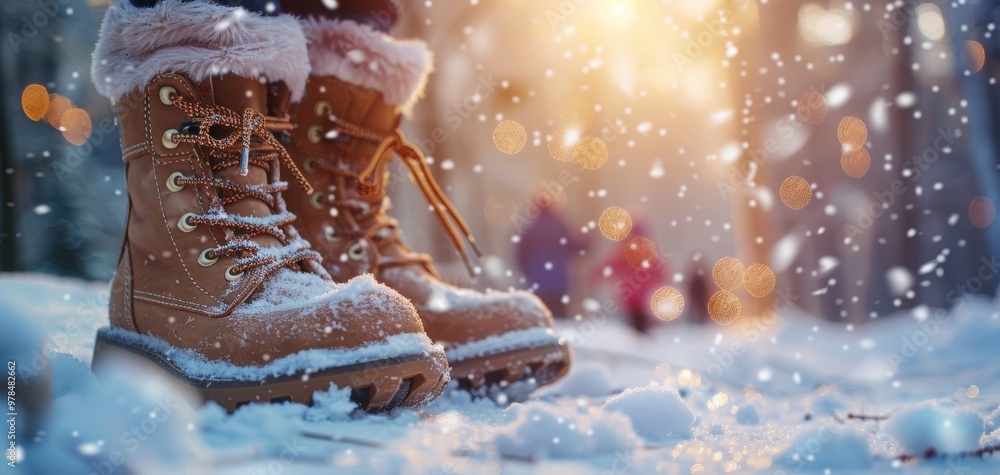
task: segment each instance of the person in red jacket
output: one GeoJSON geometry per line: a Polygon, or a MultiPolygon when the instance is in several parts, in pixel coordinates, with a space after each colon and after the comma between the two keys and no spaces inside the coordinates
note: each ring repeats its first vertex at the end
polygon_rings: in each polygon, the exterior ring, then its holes
{"type": "Polygon", "coordinates": [[[649,238],[649,234],[644,223],[637,219],[633,214],[632,235],[614,246],[611,252],[602,264],[594,270],[601,277],[603,282],[610,284],[623,312],[628,316],[630,325],[637,331],[644,334],[650,330],[655,321],[650,302],[655,291],[667,283],[670,274],[667,256],[658,251],[645,253],[651,258],[636,261],[628,257],[628,247],[638,242],[638,238],[649,238]]]}

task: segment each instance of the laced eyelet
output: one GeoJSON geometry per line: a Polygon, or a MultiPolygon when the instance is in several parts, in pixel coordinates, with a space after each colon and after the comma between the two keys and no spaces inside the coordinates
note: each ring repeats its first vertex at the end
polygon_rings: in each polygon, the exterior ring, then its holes
{"type": "Polygon", "coordinates": [[[307,157],[303,164],[303,168],[307,173],[314,174],[317,170],[313,167],[313,163],[314,163],[319,159],[315,157],[307,157]]]}
{"type": "Polygon", "coordinates": [[[218,261],[218,257],[208,257],[212,250],[210,249],[205,249],[200,255],[198,259],[199,264],[204,267],[209,267],[213,265],[218,261]]]}
{"type": "Polygon", "coordinates": [[[308,138],[310,142],[315,144],[320,142],[323,137],[323,128],[318,125],[311,127],[308,131],[308,138]]]}
{"type": "Polygon", "coordinates": [[[185,233],[189,233],[195,230],[198,225],[189,221],[197,216],[193,213],[185,213],[179,220],[177,224],[178,228],[185,233]]]}
{"type": "Polygon", "coordinates": [[[174,172],[167,178],[166,183],[166,187],[172,192],[177,192],[181,191],[184,187],[184,185],[177,182],[177,180],[184,177],[183,173],[178,172],[174,172]]]}
{"type": "Polygon", "coordinates": [[[358,261],[364,259],[366,255],[363,242],[359,241],[350,247],[348,251],[348,256],[351,260],[358,261]]]}
{"type": "Polygon", "coordinates": [[[241,278],[244,272],[235,273],[233,272],[235,265],[226,269],[225,273],[225,277],[228,281],[232,282],[237,280],[241,278]]]}
{"type": "Polygon", "coordinates": [[[177,95],[177,91],[174,87],[170,86],[165,86],[160,88],[159,93],[159,97],[161,101],[165,105],[171,106],[175,104],[171,98],[171,96],[177,95]]]}
{"type": "Polygon", "coordinates": [[[181,143],[174,141],[174,135],[179,133],[177,129],[170,129],[165,131],[162,137],[162,144],[165,148],[170,149],[177,148],[181,143]]]}
{"type": "Polygon", "coordinates": [[[327,241],[337,243],[342,239],[335,235],[335,230],[332,228],[328,228],[324,230],[324,237],[327,241]]]}
{"type": "Polygon", "coordinates": [[[324,194],[319,192],[314,192],[310,197],[310,202],[313,207],[317,209],[323,209],[324,205],[320,201],[324,196],[324,194]]]}
{"type": "Polygon", "coordinates": [[[320,100],[315,104],[314,109],[315,113],[317,117],[327,117],[332,114],[332,107],[331,103],[325,100],[320,100]]]}

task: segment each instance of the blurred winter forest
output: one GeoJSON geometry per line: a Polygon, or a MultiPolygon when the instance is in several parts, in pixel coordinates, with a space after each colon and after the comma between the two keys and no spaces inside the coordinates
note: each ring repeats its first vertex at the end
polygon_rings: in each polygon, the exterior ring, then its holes
{"type": "MultiPolygon", "coordinates": [[[[725,255],[769,266],[777,275],[776,292],[759,300],[740,293],[744,314],[789,304],[832,320],[858,322],[919,305],[947,307],[959,293],[994,293],[998,236],[994,203],[1000,198],[997,165],[1000,100],[996,83],[1000,45],[995,37],[1000,1],[698,0],[490,0],[458,2],[406,0],[394,35],[426,39],[436,54],[436,68],[425,95],[404,130],[431,158],[435,175],[469,222],[487,253],[479,288],[532,288],[514,262],[522,231],[538,215],[537,201],[554,202],[582,249],[570,265],[569,315],[584,312],[622,288],[601,284],[603,261],[621,245],[604,238],[597,223],[607,207],[624,207],[656,247],[649,255],[668,266],[662,282],[685,293],[688,314],[699,312],[691,283],[706,280],[710,295],[712,265],[725,255]],[[562,161],[552,149],[583,136],[595,138],[607,148],[607,162],[562,161]],[[519,122],[527,132],[526,147],[512,155],[494,144],[494,130],[503,119],[519,122]],[[810,203],[795,211],[779,199],[780,184],[794,174],[812,184],[810,203]],[[847,116],[861,118],[867,132],[856,150],[846,150],[837,126],[847,116]],[[856,152],[869,157],[871,167],[857,179],[847,173],[858,163],[856,152]],[[566,111],[583,103],[587,112],[568,129],[566,111]],[[823,107],[802,107],[813,98],[823,107]]],[[[106,0],[4,0],[0,5],[0,153],[2,184],[0,267],[6,272],[36,272],[108,281],[118,258],[127,200],[113,106],[95,92],[90,79],[91,53],[106,0]],[[83,146],[72,145],[49,123],[31,120],[22,108],[22,92],[33,83],[65,97],[90,115],[93,131],[83,146]]],[[[433,253],[447,278],[464,283],[462,269],[414,186],[402,179],[393,183],[394,213],[402,221],[412,247],[433,253]]]]}

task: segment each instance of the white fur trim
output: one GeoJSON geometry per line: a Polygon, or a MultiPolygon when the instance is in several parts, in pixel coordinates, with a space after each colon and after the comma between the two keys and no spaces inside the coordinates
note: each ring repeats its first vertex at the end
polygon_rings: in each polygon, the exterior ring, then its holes
{"type": "Polygon", "coordinates": [[[352,21],[310,17],[302,20],[302,28],[307,39],[313,74],[323,76],[334,76],[353,85],[376,90],[382,93],[386,101],[404,113],[408,113],[423,93],[429,75],[432,70],[433,55],[424,42],[417,40],[399,40],[369,27],[352,21]]]}
{"type": "Polygon", "coordinates": [[[294,100],[300,99],[310,70],[304,36],[297,20],[290,16],[267,17],[238,8],[227,7],[205,2],[183,2],[179,0],[165,0],[150,8],[135,7],[127,0],[114,0],[102,23],[99,40],[93,58],[92,77],[98,91],[105,96],[116,99],[146,84],[159,74],[173,71],[186,74],[194,81],[202,81],[212,76],[230,73],[249,78],[264,77],[272,81],[284,81],[290,89],[294,100]]]}

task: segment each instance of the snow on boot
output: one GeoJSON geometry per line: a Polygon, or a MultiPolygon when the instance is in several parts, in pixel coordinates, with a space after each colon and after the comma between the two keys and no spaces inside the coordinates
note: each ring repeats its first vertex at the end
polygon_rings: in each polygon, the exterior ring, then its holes
{"type": "Polygon", "coordinates": [[[93,77],[99,92],[117,102],[129,196],[128,221],[119,263],[111,288],[110,327],[98,331],[93,367],[99,370],[115,356],[128,356],[194,388],[205,399],[215,401],[230,411],[248,402],[290,401],[310,404],[314,393],[334,386],[351,388],[354,401],[370,410],[425,404],[440,394],[449,377],[443,348],[430,342],[410,302],[366,275],[335,285],[319,264],[320,257],[291,225],[295,216],[287,210],[281,193],[289,185],[279,179],[279,167],[289,171],[304,197],[310,187],[276,137],[291,129],[287,113],[291,100],[301,96],[309,69],[305,41],[298,21],[286,16],[266,17],[209,3],[166,0],[151,8],[135,8],[126,0],[116,0],[105,17],[93,63],[93,77]]]}
{"type": "Polygon", "coordinates": [[[420,96],[430,70],[431,54],[421,41],[400,41],[353,22],[310,18],[303,20],[303,29],[308,40],[312,71],[303,100],[291,107],[295,130],[288,149],[317,191],[311,196],[293,189],[287,194],[289,208],[301,216],[300,229],[324,257],[324,266],[338,280],[368,273],[414,302],[429,337],[445,346],[454,381],[475,392],[489,391],[527,380],[529,386],[553,382],[567,373],[571,359],[570,348],[554,334],[551,314],[536,297],[526,292],[486,294],[449,285],[439,279],[428,255],[414,252],[405,245],[396,221],[385,214],[389,206],[385,188],[388,178],[387,164],[396,154],[405,162],[468,267],[472,269],[464,246],[476,247],[468,229],[433,178],[422,153],[405,139],[398,128],[401,116],[420,96]]]}

